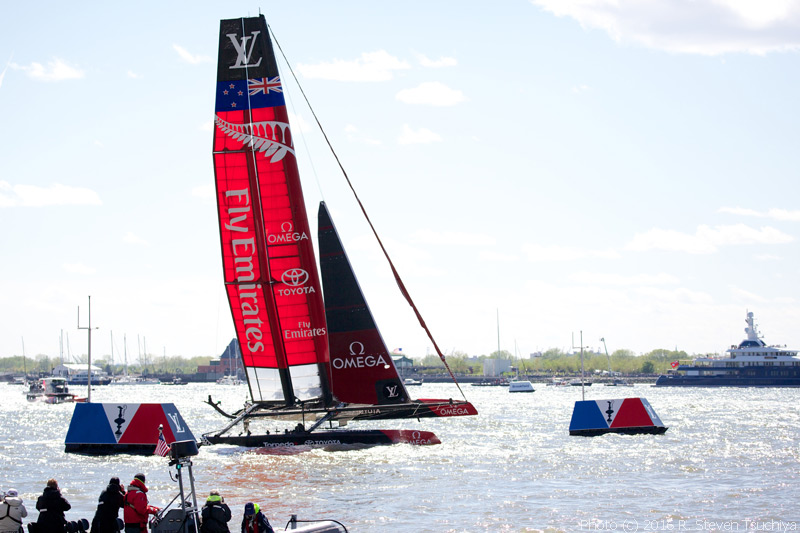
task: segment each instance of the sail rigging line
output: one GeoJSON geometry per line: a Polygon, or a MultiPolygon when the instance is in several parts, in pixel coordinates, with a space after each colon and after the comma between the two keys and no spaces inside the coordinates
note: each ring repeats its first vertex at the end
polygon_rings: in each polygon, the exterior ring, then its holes
{"type": "MultiPolygon", "coordinates": [[[[326,199],[322,188],[313,158],[311,156],[311,151],[302,127],[298,124],[297,133],[298,131],[302,141],[308,163],[310,165],[311,169],[317,189],[323,201],[326,199]]],[[[285,97],[291,105],[292,110],[299,121],[300,116],[294,103],[292,96],[292,92],[284,90],[285,97]]],[[[287,67],[289,62],[285,61],[287,65],[287,67]]],[[[284,55],[284,60],[286,59],[284,55]]]]}
{"type": "Polygon", "coordinates": [[[462,396],[466,401],[466,397],[458,382],[449,366],[443,353],[439,347],[404,284],[367,213],[350,179],[312,106],[301,85],[270,25],[268,24],[268,29],[283,58],[323,136],[359,206],[377,241],[390,267],[396,282],[401,292],[413,310],[421,326],[425,331],[432,343],[439,357],[462,396]]]}

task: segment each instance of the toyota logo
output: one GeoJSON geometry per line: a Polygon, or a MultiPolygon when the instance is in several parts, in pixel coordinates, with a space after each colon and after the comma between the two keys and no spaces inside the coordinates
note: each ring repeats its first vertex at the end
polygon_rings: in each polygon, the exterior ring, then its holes
{"type": "Polygon", "coordinates": [[[293,268],[285,271],[284,272],[281,277],[283,283],[295,287],[303,285],[308,281],[309,277],[308,272],[302,269],[298,268],[293,268]]]}

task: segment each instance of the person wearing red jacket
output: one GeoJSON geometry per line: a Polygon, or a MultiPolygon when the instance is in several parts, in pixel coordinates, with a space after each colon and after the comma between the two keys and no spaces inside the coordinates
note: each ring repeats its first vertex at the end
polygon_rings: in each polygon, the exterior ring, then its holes
{"type": "Polygon", "coordinates": [[[147,528],[148,516],[156,514],[161,510],[157,507],[148,505],[147,491],[149,491],[145,485],[145,475],[141,473],[137,473],[134,477],[133,481],[128,485],[124,503],[124,513],[125,533],[147,533],[147,528]]]}

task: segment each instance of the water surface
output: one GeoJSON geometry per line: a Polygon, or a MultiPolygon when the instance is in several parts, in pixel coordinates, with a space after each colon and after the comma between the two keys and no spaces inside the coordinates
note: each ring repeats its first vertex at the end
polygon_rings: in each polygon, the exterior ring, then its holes
{"type": "MultiPolygon", "coordinates": [[[[258,501],[274,526],[282,528],[292,513],[302,519],[331,518],[343,522],[350,531],[621,531],[796,530],[800,527],[798,442],[800,435],[799,389],[677,389],[642,386],[616,388],[597,386],[586,388],[586,399],[609,399],[644,395],[670,429],[665,435],[569,437],[568,429],[573,403],[580,398],[580,388],[537,385],[534,394],[508,394],[503,387],[462,387],[481,414],[477,417],[354,423],[353,428],[418,429],[434,431],[443,443],[438,446],[397,445],[335,451],[319,449],[279,454],[226,446],[203,447],[193,461],[200,504],[212,488],[220,489],[239,521],[245,502],[258,501]]],[[[114,474],[127,484],[138,471],[146,473],[152,504],[163,506],[178,493],[164,457],[119,456],[93,457],[63,453],[64,439],[74,405],[27,403],[20,387],[0,383],[0,489],[18,488],[35,520],[35,501],[49,477],[56,477],[73,508],[67,519],[92,518],[99,493],[114,474]]],[[[93,389],[93,402],[174,402],[196,436],[223,425],[224,419],[202,401],[211,393],[229,412],[243,406],[247,387],[191,383],[186,386],[106,386],[93,389]]],[[[410,390],[417,397],[461,397],[452,385],[428,384],[410,390]]]]}

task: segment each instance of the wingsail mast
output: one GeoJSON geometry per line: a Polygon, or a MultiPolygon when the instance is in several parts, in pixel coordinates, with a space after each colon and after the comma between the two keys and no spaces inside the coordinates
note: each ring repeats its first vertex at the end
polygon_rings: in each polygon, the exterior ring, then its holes
{"type": "Polygon", "coordinates": [[[220,34],[214,143],[213,150],[224,275],[227,292],[252,398],[257,402],[291,405],[305,402],[332,403],[326,372],[328,362],[327,335],[322,297],[280,78],[263,14],[257,18],[222,20],[220,34]]]}

